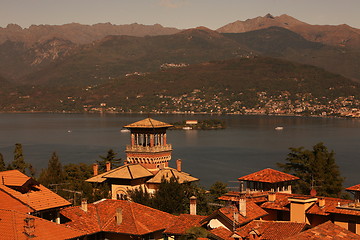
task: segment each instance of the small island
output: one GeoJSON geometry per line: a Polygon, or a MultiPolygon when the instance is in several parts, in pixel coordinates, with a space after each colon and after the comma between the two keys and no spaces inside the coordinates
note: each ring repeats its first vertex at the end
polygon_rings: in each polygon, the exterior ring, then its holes
{"type": "Polygon", "coordinates": [[[174,126],[173,127],[169,129],[173,130],[210,130],[225,129],[226,127],[225,121],[220,120],[216,119],[209,119],[205,120],[186,120],[180,122],[170,123],[174,126]]]}

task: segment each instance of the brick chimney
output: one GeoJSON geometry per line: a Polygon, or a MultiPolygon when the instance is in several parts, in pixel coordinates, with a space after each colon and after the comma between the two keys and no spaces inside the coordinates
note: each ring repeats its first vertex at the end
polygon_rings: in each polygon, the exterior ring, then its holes
{"type": "Polygon", "coordinates": [[[181,159],[177,159],[176,161],[177,171],[181,172],[182,168],[181,170],[182,164],[182,160],[181,159]]]}
{"type": "Polygon", "coordinates": [[[320,206],[321,208],[324,207],[326,202],[325,203],[325,199],[326,198],[322,197],[318,199],[319,208],[320,206]]]}
{"type": "Polygon", "coordinates": [[[246,217],[246,197],[241,197],[239,200],[239,213],[244,217],[246,217]]]}
{"type": "Polygon", "coordinates": [[[82,199],[81,204],[81,209],[86,212],[87,212],[88,209],[87,206],[88,208],[87,203],[87,199],[82,199]]]}
{"type": "Polygon", "coordinates": [[[93,175],[96,176],[98,175],[98,169],[99,165],[96,163],[94,163],[93,166],[93,175]]]}
{"type": "Polygon", "coordinates": [[[112,162],[108,161],[106,163],[106,172],[110,171],[111,169],[111,163],[112,162]]]}
{"type": "Polygon", "coordinates": [[[122,218],[122,209],[121,208],[117,208],[116,211],[116,224],[119,225],[121,224],[123,219],[122,218]]]}
{"type": "Polygon", "coordinates": [[[274,192],[269,192],[268,195],[268,201],[271,202],[275,202],[276,198],[276,193],[274,192]]]}
{"type": "Polygon", "coordinates": [[[28,217],[24,219],[24,233],[27,237],[27,239],[34,238],[35,236],[35,218],[33,217],[28,217]]]}
{"type": "Polygon", "coordinates": [[[197,206],[197,198],[195,196],[191,196],[193,197],[190,197],[190,214],[192,215],[196,215],[197,213],[197,208],[196,210],[197,206]]]}

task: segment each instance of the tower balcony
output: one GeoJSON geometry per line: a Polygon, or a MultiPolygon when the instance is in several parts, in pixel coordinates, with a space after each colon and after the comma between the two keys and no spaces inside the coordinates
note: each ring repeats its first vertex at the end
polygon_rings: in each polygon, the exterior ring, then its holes
{"type": "Polygon", "coordinates": [[[170,151],[172,150],[172,146],[171,144],[167,144],[165,145],[159,145],[151,147],[150,146],[132,145],[127,145],[126,148],[126,152],[141,152],[152,153],[159,152],[170,151]]]}

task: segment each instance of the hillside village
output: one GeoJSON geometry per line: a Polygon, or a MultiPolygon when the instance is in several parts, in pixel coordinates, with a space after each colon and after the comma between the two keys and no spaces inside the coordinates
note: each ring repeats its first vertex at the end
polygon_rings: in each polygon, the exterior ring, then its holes
{"type": "MultiPolygon", "coordinates": [[[[313,97],[311,93],[305,94],[297,94],[294,101],[289,92],[285,91],[278,95],[268,95],[267,92],[256,92],[257,100],[257,104],[252,107],[246,106],[240,101],[230,99],[234,97],[234,93],[224,92],[219,92],[211,96],[207,96],[198,89],[194,89],[191,93],[182,95],[179,97],[164,95],[157,95],[162,104],[155,109],[145,105],[141,106],[142,112],[162,113],[183,114],[228,114],[251,115],[277,115],[300,116],[316,116],[327,117],[325,116],[339,117],[360,118],[360,101],[353,96],[344,97],[340,97],[333,100],[325,99],[320,99],[313,97]],[[208,97],[212,100],[207,101],[208,97]]],[[[90,112],[114,112],[116,113],[131,112],[131,110],[119,107],[109,106],[105,102],[97,106],[91,106],[87,105],[83,106],[85,111],[90,112]]]]}
{"type": "Polygon", "coordinates": [[[215,210],[207,215],[199,215],[198,196],[190,196],[188,211],[174,215],[132,201],[128,193],[132,190],[140,188],[154,195],[162,182],[174,180],[179,184],[186,184],[200,180],[184,171],[181,160],[176,160],[176,168],[169,167],[172,155],[173,146],[168,142],[166,130],[173,125],[148,118],[124,126],[130,133],[129,145],[125,147],[126,159],[123,165],[113,168],[108,161],[105,172],[100,173],[98,164],[93,164],[93,176],[85,181],[93,184],[94,190],[102,185],[108,186],[111,198],[90,202],[83,198],[80,205],[75,205],[44,186],[34,178],[27,176],[18,170],[9,170],[0,172],[0,223],[1,239],[132,239],[209,239],[213,240],[280,239],[360,239],[360,185],[348,186],[345,190],[353,195],[353,200],[330,197],[318,196],[315,190],[306,195],[293,194],[293,185],[301,179],[297,177],[274,169],[266,168],[235,179],[240,186],[238,190],[228,192],[219,197],[220,202],[215,210]]]}

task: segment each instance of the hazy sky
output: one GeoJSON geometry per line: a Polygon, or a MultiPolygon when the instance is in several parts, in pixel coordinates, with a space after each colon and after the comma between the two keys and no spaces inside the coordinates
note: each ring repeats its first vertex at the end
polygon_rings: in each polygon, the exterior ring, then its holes
{"type": "Polygon", "coordinates": [[[158,23],[164,26],[185,29],[200,26],[205,26],[214,30],[224,25],[237,20],[245,20],[270,13],[275,16],[287,14],[300,20],[312,24],[346,24],[360,29],[360,0],[0,0],[0,27],[5,27],[10,23],[15,23],[23,27],[28,27],[33,24],[37,25],[42,24],[60,25],[74,22],[84,24],[91,24],[109,22],[117,25],[135,23],[150,25],[158,23]]]}

